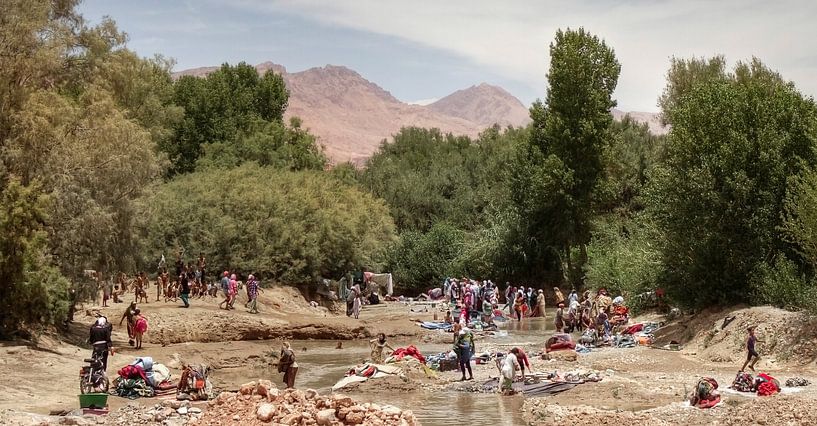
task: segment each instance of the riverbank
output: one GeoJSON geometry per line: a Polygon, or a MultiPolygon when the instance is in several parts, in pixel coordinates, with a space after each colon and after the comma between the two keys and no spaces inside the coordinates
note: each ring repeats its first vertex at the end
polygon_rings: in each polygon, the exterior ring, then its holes
{"type": "MultiPolygon", "coordinates": [[[[537,372],[596,371],[603,381],[583,384],[561,394],[543,398],[508,397],[471,391],[499,373],[493,363],[474,365],[474,382],[459,382],[459,372],[444,372],[422,383],[383,380],[341,391],[364,403],[388,404],[412,411],[423,425],[482,424],[489,420],[495,425],[558,424],[569,418],[572,424],[618,424],[623,421],[640,424],[695,424],[728,423],[729,419],[743,413],[775,413],[788,421],[817,422],[817,416],[810,407],[817,401],[817,385],[812,385],[769,398],[757,398],[725,391],[722,405],[709,410],[685,407],[686,396],[701,376],[714,377],[725,390],[739,367],[744,326],[751,322],[761,330],[761,339],[770,342],[759,347],[764,358],[757,367],[784,382],[789,377],[802,377],[817,383],[817,372],[807,356],[791,356],[806,351],[787,349],[788,336],[802,336],[806,331],[797,328],[791,313],[764,307],[707,312],[669,323],[656,336],[660,339],[676,338],[685,346],[680,352],[646,348],[601,348],[578,356],[575,361],[547,360],[531,356],[532,369],[537,372]],[[781,330],[777,326],[782,317],[793,327],[781,330]],[[736,317],[724,328],[724,317],[736,317]]],[[[182,362],[209,364],[213,369],[211,379],[217,389],[236,392],[242,383],[262,377],[281,385],[275,364],[282,339],[292,340],[301,368],[295,385],[300,389],[315,389],[325,394],[348,370],[368,358],[368,336],[384,331],[393,347],[415,345],[426,355],[450,350],[450,333],[423,330],[411,320],[432,320],[434,312],[413,312],[401,302],[363,308],[360,320],[351,319],[323,307],[313,307],[292,288],[264,293],[259,316],[249,314],[239,308],[234,311],[219,310],[215,300],[195,300],[189,309],[156,302],[140,305],[150,324],[144,348],[138,351],[127,346],[127,335],[116,325],[124,305],[102,310],[114,323],[117,354],[110,358],[109,375],[138,356],[149,356],[171,368],[176,378],[182,362]],[[275,330],[270,339],[262,339],[246,330],[275,330]],[[322,339],[312,331],[300,336],[298,330],[332,330],[322,339]]],[[[0,420],[5,424],[28,416],[71,411],[77,407],[77,373],[89,351],[81,342],[93,317],[79,312],[70,334],[59,339],[44,336],[36,345],[2,341],[0,348],[0,420]]],[[[521,323],[509,322],[496,334],[478,339],[477,351],[506,351],[513,346],[522,347],[529,355],[541,351],[553,328],[550,319],[525,319],[521,323]]],[[[113,411],[131,404],[154,406],[157,400],[149,398],[132,401],[112,397],[108,400],[113,411]]]]}

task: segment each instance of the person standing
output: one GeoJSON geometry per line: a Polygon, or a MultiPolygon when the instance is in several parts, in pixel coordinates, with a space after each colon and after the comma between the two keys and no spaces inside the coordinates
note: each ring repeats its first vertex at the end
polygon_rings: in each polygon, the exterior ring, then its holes
{"type": "Polygon", "coordinates": [[[229,309],[229,299],[230,301],[229,292],[229,286],[230,280],[228,271],[224,271],[220,283],[220,285],[224,299],[219,305],[220,310],[222,305],[226,305],[224,309],[229,309]]]}
{"type": "Polygon", "coordinates": [[[138,310],[136,302],[134,300],[128,307],[123,314],[119,324],[121,326],[123,321],[127,318],[127,331],[129,339],[129,345],[132,346],[134,345],[134,331],[135,319],[136,311],[138,310]]]}
{"type": "Polygon", "coordinates": [[[237,297],[238,287],[238,283],[235,274],[231,274],[228,286],[228,296],[229,300],[227,304],[227,309],[234,309],[234,304],[237,297]]]}
{"type": "Polygon", "coordinates": [[[555,287],[553,288],[556,302],[556,305],[562,304],[565,302],[565,298],[563,294],[559,288],[555,287]]]}
{"type": "Polygon", "coordinates": [[[353,288],[352,292],[354,295],[353,304],[352,309],[353,307],[353,315],[355,319],[359,319],[360,312],[362,305],[362,297],[360,288],[357,283],[353,288]]]}
{"type": "Polygon", "coordinates": [[[284,373],[283,381],[286,385],[286,388],[293,388],[298,369],[298,365],[295,359],[295,354],[288,342],[283,342],[282,348],[279,359],[278,370],[279,372],[284,373]]]}
{"type": "Polygon", "coordinates": [[[89,341],[93,349],[93,353],[100,353],[103,366],[103,371],[107,369],[107,362],[109,353],[113,354],[114,349],[113,349],[111,337],[112,329],[112,325],[108,322],[106,317],[100,316],[90,328],[89,337],[89,341]]]}
{"type": "Polygon", "coordinates": [[[249,308],[249,312],[257,314],[258,313],[257,306],[257,301],[258,293],[260,290],[259,284],[254,275],[250,274],[248,278],[247,285],[248,300],[247,307],[249,308]]]}
{"type": "Polygon", "coordinates": [[[545,317],[545,311],[546,305],[545,296],[543,290],[539,288],[536,300],[536,305],[533,311],[532,316],[537,317],[545,317]]]}
{"type": "Polygon", "coordinates": [[[518,321],[522,321],[521,320],[524,314],[526,304],[524,294],[522,289],[520,288],[518,291],[515,299],[513,308],[517,317],[518,321]]]}
{"type": "Polygon", "coordinates": [[[579,298],[575,288],[572,288],[570,293],[568,297],[568,305],[569,307],[573,306],[574,302],[578,303],[579,298]]]}
{"type": "Polygon", "coordinates": [[[136,316],[134,327],[134,331],[135,349],[141,349],[142,347],[143,336],[146,331],[148,327],[147,320],[141,313],[138,307],[135,312],[136,316]]]}
{"type": "Polygon", "coordinates": [[[189,275],[184,270],[179,278],[180,282],[179,295],[180,298],[183,302],[185,308],[189,308],[190,280],[189,275]]]}
{"type": "Polygon", "coordinates": [[[200,252],[197,262],[198,271],[200,272],[200,280],[199,285],[203,284],[206,280],[206,270],[207,264],[206,259],[202,252],[200,252]]]}
{"type": "Polygon", "coordinates": [[[377,338],[369,341],[371,348],[371,359],[372,363],[377,364],[384,364],[384,348],[388,348],[392,352],[394,352],[394,348],[391,347],[386,341],[386,337],[384,333],[378,333],[377,338]]]}
{"type": "Polygon", "coordinates": [[[461,381],[466,381],[466,369],[469,376],[467,380],[473,380],[473,372],[470,364],[472,355],[475,352],[474,337],[468,328],[464,328],[459,331],[454,350],[458,356],[458,362],[462,375],[461,381]]]}
{"type": "Polygon", "coordinates": [[[747,328],[747,334],[748,334],[746,343],[747,353],[747,358],[740,371],[743,372],[748,365],[751,370],[755,371],[754,367],[757,362],[760,358],[757,352],[755,347],[756,343],[765,343],[762,341],[758,340],[755,334],[755,326],[751,326],[747,328]]]}
{"type": "Polygon", "coordinates": [[[564,303],[559,303],[556,312],[555,317],[555,321],[554,325],[557,333],[562,333],[565,327],[564,318],[564,303]]]}

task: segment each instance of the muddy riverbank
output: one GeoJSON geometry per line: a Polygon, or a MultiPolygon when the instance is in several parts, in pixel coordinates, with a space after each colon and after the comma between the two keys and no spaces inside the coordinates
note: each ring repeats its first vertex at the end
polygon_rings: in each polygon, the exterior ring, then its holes
{"type": "MultiPolygon", "coordinates": [[[[583,384],[563,393],[544,398],[504,397],[494,394],[468,392],[479,384],[499,374],[494,364],[474,365],[475,382],[459,383],[459,372],[438,373],[433,379],[416,382],[396,380],[375,381],[343,391],[361,402],[388,404],[412,411],[422,425],[486,424],[509,425],[534,424],[562,424],[567,418],[573,424],[676,424],[679,418],[686,424],[728,424],[730,416],[770,408],[770,401],[780,401],[793,417],[781,414],[786,419],[817,422],[811,406],[817,401],[817,386],[812,385],[765,400],[725,391],[722,405],[708,411],[685,407],[685,397],[700,376],[712,376],[726,389],[740,365],[742,327],[752,321],[773,344],[759,347],[764,358],[757,367],[784,381],[790,377],[803,377],[817,384],[817,372],[802,344],[787,347],[788,341],[805,332],[794,329],[776,332],[775,323],[789,314],[772,308],[753,308],[709,313],[668,324],[660,338],[671,336],[683,341],[684,349],[676,352],[646,348],[603,348],[579,355],[575,361],[545,360],[531,356],[532,370],[538,372],[597,371],[603,381],[583,384]],[[721,327],[724,314],[737,317],[730,326],[721,327]]],[[[116,327],[114,339],[119,352],[110,359],[109,375],[138,356],[149,356],[171,368],[175,375],[183,362],[205,363],[213,367],[211,378],[217,389],[235,391],[244,383],[261,377],[282,385],[275,363],[282,339],[291,340],[301,367],[295,386],[327,393],[346,371],[369,357],[368,337],[378,332],[386,332],[393,347],[415,345],[426,355],[450,350],[451,334],[420,329],[412,320],[432,320],[435,311],[396,303],[365,308],[359,321],[334,314],[330,309],[309,307],[308,301],[289,290],[266,293],[261,315],[251,315],[239,309],[229,312],[217,309],[217,301],[195,300],[191,309],[178,308],[169,303],[141,305],[149,320],[149,330],[144,349],[137,351],[128,346],[123,327],[116,327]],[[327,335],[309,334],[307,339],[292,330],[307,329],[301,325],[327,331],[327,335]],[[263,328],[274,330],[265,340],[241,330],[263,328]]],[[[35,345],[24,342],[0,342],[0,407],[1,419],[8,424],[15,413],[26,412],[45,414],[76,409],[77,373],[88,350],[82,341],[92,317],[86,317],[83,310],[69,336],[44,337],[35,345]]],[[[477,351],[505,351],[517,345],[530,354],[538,353],[552,330],[551,320],[527,319],[520,322],[509,322],[496,333],[483,335],[476,341],[477,351]]],[[[131,404],[154,406],[156,399],[128,400],[109,398],[112,410],[131,404]]],[[[117,324],[122,305],[102,311],[117,324]]]]}

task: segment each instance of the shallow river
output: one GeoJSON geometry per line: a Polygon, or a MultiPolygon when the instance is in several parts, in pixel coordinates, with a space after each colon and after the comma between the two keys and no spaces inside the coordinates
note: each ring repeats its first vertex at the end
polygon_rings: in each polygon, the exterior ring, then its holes
{"type": "MultiPolygon", "coordinates": [[[[521,409],[524,400],[521,396],[504,397],[494,394],[484,394],[450,391],[439,392],[417,391],[387,391],[381,394],[343,392],[362,401],[393,405],[412,410],[423,425],[457,425],[468,424],[519,425],[523,424],[521,409]]],[[[296,382],[298,389],[312,388],[327,394],[336,382],[341,379],[349,368],[360,363],[370,355],[367,342],[357,341],[343,341],[343,350],[335,350],[336,341],[295,341],[291,344],[297,351],[297,359],[300,367],[296,382]]],[[[537,318],[524,320],[521,324],[513,321],[501,328],[498,336],[488,337],[477,343],[477,348],[485,344],[495,347],[510,347],[514,345],[543,344],[547,332],[553,330],[552,319],[546,321],[537,318]]],[[[217,384],[236,389],[242,383],[261,377],[271,377],[278,381],[279,374],[271,369],[230,368],[215,371],[213,375],[217,384]]],[[[236,355],[278,350],[278,342],[232,342],[221,356],[229,356],[229,352],[235,351],[236,355]]],[[[432,354],[450,350],[450,345],[438,344],[414,344],[425,354],[432,354]]],[[[397,340],[389,342],[395,347],[406,346],[413,342],[397,340]]],[[[459,374],[454,371],[440,374],[459,374]]]]}

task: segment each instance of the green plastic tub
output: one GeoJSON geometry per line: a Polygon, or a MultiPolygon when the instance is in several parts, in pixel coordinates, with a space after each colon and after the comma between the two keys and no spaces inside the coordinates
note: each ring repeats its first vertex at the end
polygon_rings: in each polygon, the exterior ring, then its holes
{"type": "Polygon", "coordinates": [[[107,404],[108,393],[91,393],[87,394],[79,394],[80,408],[105,408],[107,404]]]}

